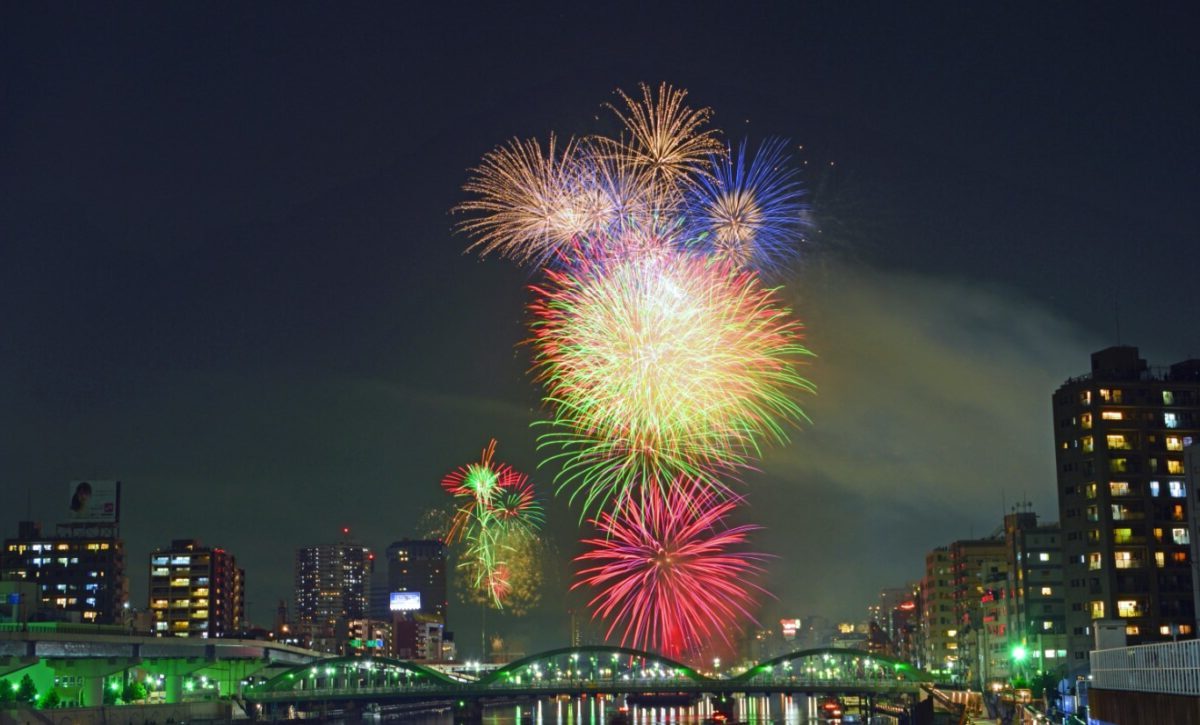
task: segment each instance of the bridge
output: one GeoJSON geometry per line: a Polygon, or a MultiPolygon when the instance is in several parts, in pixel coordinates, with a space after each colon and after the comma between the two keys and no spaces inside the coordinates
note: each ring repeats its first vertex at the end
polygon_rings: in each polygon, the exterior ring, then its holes
{"type": "Polygon", "coordinates": [[[123,678],[133,669],[151,674],[162,684],[166,702],[181,702],[187,685],[193,681],[204,682],[220,697],[233,696],[246,678],[259,672],[293,668],[324,658],[324,654],[279,643],[253,640],[157,637],[128,634],[119,627],[54,623],[0,624],[0,679],[15,679],[29,673],[42,693],[54,687],[65,700],[85,706],[102,705],[105,685],[110,679],[123,678]]]}
{"type": "Polygon", "coordinates": [[[415,663],[387,658],[342,657],[330,658],[295,667],[243,692],[250,715],[275,718],[284,713],[320,709],[360,710],[368,704],[387,705],[424,703],[454,707],[466,713],[462,719],[474,720],[486,702],[539,699],[560,696],[606,695],[720,697],[741,694],[789,694],[855,696],[868,703],[889,703],[906,710],[914,706],[923,686],[928,687],[933,678],[905,662],[857,650],[825,648],[796,651],[759,664],[735,675],[704,674],[689,666],[654,653],[616,646],[586,646],[545,651],[516,661],[478,677],[455,677],[415,663]]]}

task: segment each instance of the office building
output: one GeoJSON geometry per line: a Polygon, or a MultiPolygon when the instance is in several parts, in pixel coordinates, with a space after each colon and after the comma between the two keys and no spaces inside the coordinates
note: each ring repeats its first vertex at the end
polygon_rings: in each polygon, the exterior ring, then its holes
{"type": "Polygon", "coordinates": [[[215,638],[233,636],[245,626],[244,605],[244,571],[238,567],[234,555],[222,548],[204,547],[195,539],[173,540],[169,548],[154,550],[149,557],[149,609],[152,614],[152,632],[158,636],[215,638]]]}
{"type": "Polygon", "coordinates": [[[1134,346],[1114,346],[1091,355],[1091,372],[1068,380],[1052,395],[1058,492],[1065,569],[1069,675],[1086,672],[1096,620],[1121,620],[1130,645],[1195,636],[1196,616],[1194,602],[1188,493],[1183,450],[1200,435],[1200,360],[1188,360],[1163,368],[1150,368],[1134,346]]]}
{"type": "Polygon", "coordinates": [[[447,622],[447,593],[446,552],[444,544],[437,540],[401,540],[390,545],[387,550],[387,581],[390,593],[413,592],[420,594],[419,608],[416,613],[430,617],[443,624],[447,622]]]}
{"type": "Polygon", "coordinates": [[[348,622],[368,618],[371,576],[373,572],[374,556],[367,547],[350,540],[348,529],[343,529],[343,540],[337,543],[301,548],[296,553],[295,576],[296,626],[304,635],[310,637],[313,648],[320,651],[339,652],[343,643],[349,638],[348,622]]]}
{"type": "Polygon", "coordinates": [[[6,539],[0,557],[0,579],[36,583],[39,600],[28,616],[36,620],[61,621],[100,624],[123,624],[128,600],[128,584],[125,571],[124,543],[116,534],[116,527],[90,527],[86,529],[61,525],[55,535],[44,535],[36,522],[24,521],[19,523],[17,537],[6,539]]]}

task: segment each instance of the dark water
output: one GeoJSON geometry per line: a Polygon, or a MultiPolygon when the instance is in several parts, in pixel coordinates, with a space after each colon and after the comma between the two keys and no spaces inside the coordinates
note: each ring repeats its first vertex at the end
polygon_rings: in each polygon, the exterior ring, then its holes
{"type": "MultiPolygon", "coordinates": [[[[547,700],[485,709],[483,720],[486,725],[607,725],[620,711],[622,701],[601,698],[576,698],[568,700],[547,700]]],[[[818,699],[775,695],[737,698],[734,704],[733,720],[758,725],[774,724],[793,725],[812,725],[828,722],[817,717],[818,699]]],[[[687,707],[630,707],[625,714],[632,725],[702,725],[715,716],[710,703],[703,702],[687,707]]],[[[436,714],[430,713],[419,715],[411,713],[401,715],[383,714],[383,723],[403,722],[415,725],[452,725],[453,718],[450,712],[436,714]]],[[[864,717],[854,722],[866,722],[864,717]]]]}

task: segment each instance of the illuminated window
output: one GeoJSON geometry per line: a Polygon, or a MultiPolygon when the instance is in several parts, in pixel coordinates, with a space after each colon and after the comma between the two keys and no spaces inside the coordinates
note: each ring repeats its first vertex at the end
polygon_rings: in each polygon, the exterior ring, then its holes
{"type": "Polygon", "coordinates": [[[1090,602],[1090,613],[1092,619],[1099,619],[1103,618],[1105,609],[1103,600],[1095,600],[1090,602]]]}
{"type": "Polygon", "coordinates": [[[1087,539],[1088,543],[1092,544],[1096,544],[1100,543],[1101,536],[1099,529],[1090,529],[1087,534],[1087,539]]]}
{"type": "Polygon", "coordinates": [[[1164,390],[1162,393],[1163,405],[1174,405],[1174,399],[1173,392],[1164,390]]]}
{"type": "Polygon", "coordinates": [[[1169,451],[1182,451],[1184,447],[1182,439],[1178,436],[1166,436],[1166,449],[1169,451]]]}
{"type": "Polygon", "coordinates": [[[1101,419],[1108,420],[1123,420],[1123,413],[1120,411],[1102,411],[1101,419]]]}
{"type": "Polygon", "coordinates": [[[1080,426],[1082,429],[1089,430],[1093,427],[1093,418],[1091,413],[1085,413],[1080,416],[1080,426]]]}
{"type": "Polygon", "coordinates": [[[1093,482],[1086,485],[1085,490],[1085,494],[1088,499],[1095,499],[1097,495],[1097,484],[1093,482]]]}
{"type": "Polygon", "coordinates": [[[1123,569],[1140,568],[1142,565],[1141,554],[1129,551],[1118,551],[1114,553],[1114,566],[1118,569],[1123,569]]]}
{"type": "Polygon", "coordinates": [[[1180,475],[1184,473],[1184,466],[1182,461],[1178,460],[1167,460],[1167,469],[1168,473],[1173,474],[1180,475]]]}
{"type": "Polygon", "coordinates": [[[1183,481],[1173,480],[1169,482],[1169,492],[1171,497],[1180,498],[1186,498],[1186,487],[1183,481]]]}
{"type": "Polygon", "coordinates": [[[1177,504],[1172,507],[1171,514],[1171,519],[1175,521],[1185,521],[1184,508],[1182,504],[1177,504]]]}
{"type": "Polygon", "coordinates": [[[1052,631],[1054,626],[1053,621],[1047,620],[1042,622],[1042,626],[1044,631],[1052,631]]]}
{"type": "Polygon", "coordinates": [[[1192,633],[1193,629],[1192,625],[1188,624],[1179,624],[1178,627],[1179,634],[1184,635],[1189,635],[1192,633]]]}
{"type": "Polygon", "coordinates": [[[1115,528],[1113,531],[1113,540],[1115,544],[1127,544],[1131,543],[1133,538],[1132,529],[1128,528],[1115,528]]]}
{"type": "Polygon", "coordinates": [[[1123,617],[1135,617],[1142,616],[1143,612],[1140,603],[1136,600],[1118,600],[1117,604],[1118,616],[1123,617]]]}
{"type": "Polygon", "coordinates": [[[1038,554],[1039,561],[1046,562],[1050,561],[1050,554],[1046,552],[1042,552],[1038,554]]]}
{"type": "Polygon", "coordinates": [[[1143,512],[1136,510],[1125,504],[1111,504],[1112,519],[1115,521],[1143,519],[1143,512]]]}
{"type": "Polygon", "coordinates": [[[1138,625],[1126,625],[1126,635],[1140,635],[1140,629],[1138,625]]]}
{"type": "Polygon", "coordinates": [[[1163,414],[1165,428],[1174,429],[1178,426],[1177,414],[1169,412],[1163,414]]]}
{"type": "Polygon", "coordinates": [[[1172,538],[1174,544],[1181,545],[1185,545],[1190,543],[1188,528],[1172,528],[1172,538]]]}
{"type": "Polygon", "coordinates": [[[1161,625],[1160,628],[1160,635],[1169,636],[1172,634],[1170,625],[1161,625]]]}
{"type": "Polygon", "coordinates": [[[1188,553],[1185,551],[1176,551],[1171,553],[1171,559],[1172,563],[1179,564],[1186,564],[1188,560],[1188,553]]]}
{"type": "Polygon", "coordinates": [[[1081,443],[1081,446],[1084,452],[1094,452],[1094,440],[1092,436],[1084,436],[1080,439],[1081,443]]]}
{"type": "Polygon", "coordinates": [[[1155,552],[1155,560],[1157,568],[1165,568],[1165,555],[1163,551],[1155,552]]]}
{"type": "Polygon", "coordinates": [[[1095,522],[1099,521],[1098,506],[1088,506],[1087,509],[1087,515],[1088,521],[1095,522]]]}
{"type": "Polygon", "coordinates": [[[1159,496],[1160,492],[1160,481],[1149,481],[1149,489],[1152,496],[1155,497],[1159,496]]]}
{"type": "Polygon", "coordinates": [[[1110,489],[1110,495],[1115,496],[1128,496],[1132,494],[1131,487],[1128,482],[1119,482],[1115,481],[1109,483],[1110,489]]]}
{"type": "Polygon", "coordinates": [[[1108,434],[1106,437],[1106,445],[1111,450],[1131,450],[1132,446],[1124,434],[1108,434]]]}
{"type": "Polygon", "coordinates": [[[1048,587],[1042,587],[1040,591],[1042,596],[1052,596],[1052,588],[1047,586],[1048,587]]]}
{"type": "Polygon", "coordinates": [[[1102,568],[1102,554],[1098,552],[1093,552],[1088,554],[1088,566],[1089,570],[1097,570],[1102,568]]]}
{"type": "Polygon", "coordinates": [[[1091,391],[1081,391],[1079,398],[1080,404],[1085,405],[1090,405],[1092,401],[1092,396],[1091,391]]]}
{"type": "Polygon", "coordinates": [[[1125,473],[1129,472],[1129,466],[1128,459],[1124,458],[1111,458],[1109,462],[1110,473],[1125,473]]]}

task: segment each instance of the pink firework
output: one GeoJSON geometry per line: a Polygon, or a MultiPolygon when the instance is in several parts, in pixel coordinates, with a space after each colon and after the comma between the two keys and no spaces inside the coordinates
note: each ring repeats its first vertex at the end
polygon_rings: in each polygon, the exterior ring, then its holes
{"type": "Polygon", "coordinates": [[[673,658],[702,650],[716,635],[728,642],[727,627],[738,620],[753,619],[752,610],[757,594],[766,591],[746,580],[762,570],[756,563],[764,556],[735,550],[746,542],[748,533],[761,527],[746,525],[727,528],[723,520],[739,504],[737,499],[723,499],[712,489],[681,478],[670,487],[642,486],[640,496],[629,497],[615,513],[604,512],[592,522],[602,536],[583,541],[594,548],[575,559],[589,565],[579,571],[573,588],[590,587],[597,591],[589,603],[594,616],[609,623],[606,638],[622,628],[621,644],[656,651],[673,658]]]}

